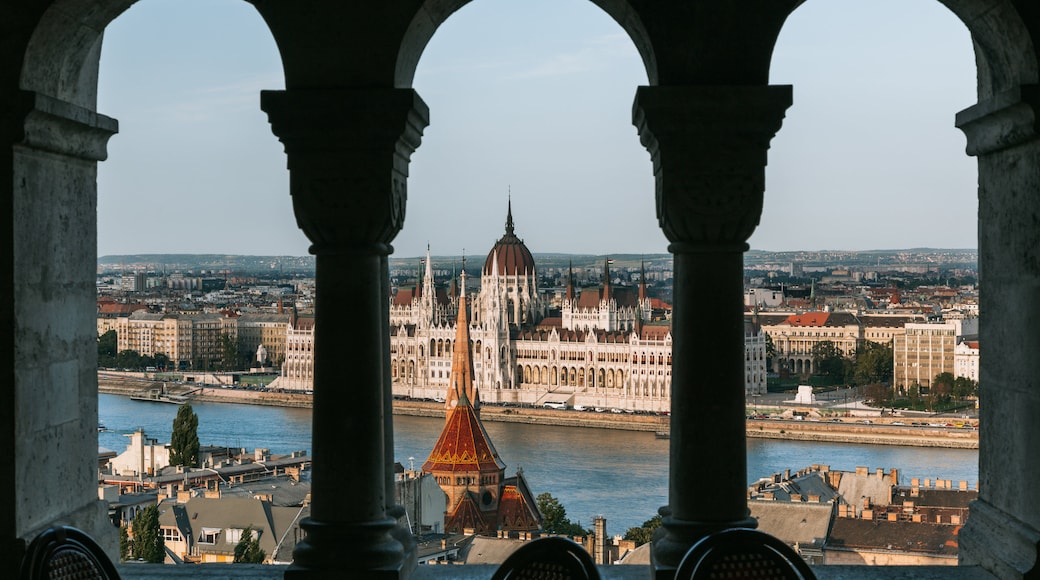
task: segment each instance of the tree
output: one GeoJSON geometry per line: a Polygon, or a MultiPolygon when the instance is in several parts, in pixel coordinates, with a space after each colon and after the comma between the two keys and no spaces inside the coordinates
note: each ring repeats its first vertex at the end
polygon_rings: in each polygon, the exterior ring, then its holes
{"type": "Polygon", "coordinates": [[[190,404],[185,403],[179,407],[177,414],[173,421],[171,440],[170,465],[180,465],[190,467],[198,466],[198,457],[200,445],[197,433],[198,419],[190,404]]]}
{"type": "Polygon", "coordinates": [[[891,389],[879,383],[874,383],[866,386],[866,398],[876,406],[885,406],[887,405],[892,394],[891,389]]]}
{"type": "Polygon", "coordinates": [[[227,333],[221,333],[219,340],[219,344],[221,355],[221,370],[228,371],[235,370],[238,365],[238,349],[236,341],[227,333]]]}
{"type": "Polygon", "coordinates": [[[97,353],[98,355],[98,365],[101,367],[111,367],[115,366],[114,362],[117,352],[117,334],[115,330],[109,330],[98,337],[97,353]]]}
{"type": "Polygon", "coordinates": [[[143,510],[133,519],[132,524],[133,539],[131,545],[132,554],[133,558],[152,563],[162,563],[165,558],[164,542],[159,523],[159,513],[157,505],[151,505],[143,510]]]}
{"type": "Polygon", "coordinates": [[[886,345],[864,340],[857,346],[856,357],[851,378],[853,383],[857,385],[867,385],[875,383],[890,383],[893,375],[893,350],[891,344],[886,345]]]}
{"type": "Polygon", "coordinates": [[[933,381],[932,386],[929,392],[931,403],[933,407],[937,404],[945,403],[949,402],[955,383],[955,379],[952,373],[948,372],[938,373],[933,381]]]}
{"type": "Polygon", "coordinates": [[[953,386],[953,396],[961,401],[975,395],[977,391],[977,383],[969,378],[961,376],[963,377],[956,377],[953,386]]]}
{"type": "Polygon", "coordinates": [[[624,535],[625,540],[634,541],[637,546],[650,542],[655,531],[662,524],[662,516],[656,515],[650,519],[643,522],[642,526],[629,528],[624,535]]]}
{"type": "Polygon", "coordinates": [[[119,557],[120,561],[126,561],[130,556],[132,549],[132,542],[129,537],[129,534],[126,523],[120,526],[119,537],[119,557]]]}
{"type": "Polygon", "coordinates": [[[256,564],[263,563],[265,556],[265,551],[260,548],[259,538],[253,538],[251,526],[248,526],[243,532],[239,541],[236,545],[234,551],[234,563],[251,563],[256,564]]]}
{"type": "Polygon", "coordinates": [[[549,533],[570,536],[587,536],[587,531],[577,524],[572,523],[566,516],[566,509],[558,499],[553,497],[550,493],[546,492],[537,496],[536,501],[543,518],[542,528],[549,533]]]}
{"type": "Polygon", "coordinates": [[[767,372],[773,370],[773,362],[777,354],[775,345],[770,335],[766,333],[765,337],[766,363],[767,372]]]}
{"type": "Polygon", "coordinates": [[[844,379],[845,371],[845,360],[841,353],[833,341],[821,341],[813,346],[811,351],[813,367],[818,375],[822,375],[837,379],[844,379]]]}

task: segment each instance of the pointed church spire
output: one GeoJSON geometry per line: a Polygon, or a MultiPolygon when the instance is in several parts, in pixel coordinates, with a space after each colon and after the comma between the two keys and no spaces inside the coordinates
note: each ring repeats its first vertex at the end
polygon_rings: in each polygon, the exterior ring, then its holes
{"type": "Polygon", "coordinates": [[[425,266],[424,285],[432,285],[433,278],[432,267],[432,263],[430,251],[430,246],[428,243],[425,261],[425,266]]]}
{"type": "Polygon", "coordinates": [[[640,303],[641,308],[642,304],[646,299],[645,267],[645,263],[641,261],[640,281],[638,293],[638,299],[640,303]]]}
{"type": "Polygon", "coordinates": [[[568,276],[565,296],[567,301],[573,302],[575,295],[574,287],[573,268],[572,260],[570,260],[568,268],[568,276]]]}
{"type": "Polygon", "coordinates": [[[469,402],[474,409],[479,412],[479,398],[473,380],[473,366],[471,353],[469,329],[465,292],[465,272],[463,268],[462,279],[462,294],[460,298],[456,326],[456,334],[453,349],[453,357],[449,380],[449,385],[445,398],[446,409],[451,410],[463,400],[469,402]]]}
{"type": "Polygon", "coordinates": [[[611,289],[610,285],[611,281],[609,265],[613,260],[606,258],[604,264],[603,287],[603,292],[602,299],[608,302],[611,298],[611,289]]]}
{"type": "Polygon", "coordinates": [[[506,234],[508,236],[514,236],[514,229],[513,220],[511,212],[511,190],[508,197],[507,206],[507,216],[505,228],[506,234]]]}
{"type": "Polygon", "coordinates": [[[456,264],[453,259],[452,266],[452,276],[450,284],[449,293],[449,297],[453,300],[457,299],[458,295],[458,290],[456,264]]]}

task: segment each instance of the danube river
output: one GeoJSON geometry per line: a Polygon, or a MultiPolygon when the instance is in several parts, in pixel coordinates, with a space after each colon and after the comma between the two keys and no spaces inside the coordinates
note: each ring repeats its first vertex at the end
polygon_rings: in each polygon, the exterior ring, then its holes
{"type": "MultiPolygon", "coordinates": [[[[667,500],[668,441],[646,432],[547,426],[490,422],[484,424],[510,475],[521,467],[534,493],[550,492],[565,505],[569,519],[590,528],[594,515],[606,516],[609,534],[619,534],[651,517],[667,500]]],[[[829,464],[832,469],[851,470],[858,466],[900,469],[900,482],[909,483],[911,477],[965,480],[974,486],[978,476],[978,450],[859,445],[754,439],[748,440],[748,482],[788,469],[795,470],[814,464],[829,464]]],[[[199,418],[199,438],[202,444],[251,449],[262,446],[277,454],[310,449],[310,409],[301,409],[199,402],[192,405],[199,418]]],[[[176,405],[135,401],[122,396],[101,394],[99,398],[99,420],[109,431],[99,433],[99,446],[122,453],[129,440],[123,436],[141,427],[160,442],[169,442],[176,405]]],[[[430,453],[443,425],[443,419],[395,416],[395,456],[401,464],[419,469],[430,453]]],[[[709,493],[712,488],[712,474],[704,473],[702,482],[709,493]]],[[[343,461],[350,461],[349,442],[343,441],[343,461]]]]}

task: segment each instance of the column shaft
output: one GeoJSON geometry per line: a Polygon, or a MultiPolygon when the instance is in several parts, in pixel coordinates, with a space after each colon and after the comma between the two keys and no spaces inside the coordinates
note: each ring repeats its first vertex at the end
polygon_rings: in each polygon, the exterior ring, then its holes
{"type": "Polygon", "coordinates": [[[311,250],[316,256],[312,514],[302,525],[309,535],[294,550],[294,562],[285,575],[295,577],[324,577],[329,575],[404,578],[416,567],[415,544],[408,531],[396,528],[401,509],[393,504],[393,433],[388,352],[388,246],[403,224],[409,160],[429,116],[425,105],[413,90],[376,88],[316,90],[264,91],[261,104],[288,153],[294,211],[299,225],[314,244],[311,250]]]}
{"type": "Polygon", "coordinates": [[[738,87],[678,86],[639,88],[632,116],[654,165],[658,218],[674,256],[674,280],[669,505],[661,508],[663,524],[654,537],[652,560],[656,578],[671,578],[682,557],[696,541],[712,532],[733,527],[755,527],[756,521],[748,517],[744,401],[743,256],[747,240],[758,223],[762,207],[766,153],[791,98],[790,87],[738,87]],[[708,477],[713,482],[710,490],[697,488],[708,477]]]}
{"type": "Polygon", "coordinates": [[[742,287],[743,255],[738,249],[728,252],[684,252],[673,245],[675,253],[673,327],[683,330],[675,333],[673,348],[669,497],[672,519],[702,523],[708,527],[743,525],[754,526],[753,521],[748,520],[744,397],[744,352],[742,287]],[[712,492],[699,492],[693,484],[706,478],[712,480],[712,492]]]}

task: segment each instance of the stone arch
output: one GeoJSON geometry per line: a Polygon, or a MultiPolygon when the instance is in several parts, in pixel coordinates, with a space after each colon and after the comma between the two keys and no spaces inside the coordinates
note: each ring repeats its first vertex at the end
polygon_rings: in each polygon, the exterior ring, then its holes
{"type": "MultiPolygon", "coordinates": [[[[394,75],[394,84],[398,87],[411,87],[421,55],[437,30],[450,16],[472,0],[425,0],[404,32],[398,53],[394,75]]],[[[642,59],[650,84],[657,84],[658,78],[657,57],[652,44],[649,31],[642,21],[638,12],[630,4],[628,0],[590,0],[610,16],[627,34],[642,59]]]]}

